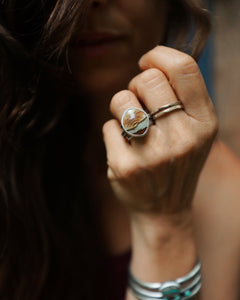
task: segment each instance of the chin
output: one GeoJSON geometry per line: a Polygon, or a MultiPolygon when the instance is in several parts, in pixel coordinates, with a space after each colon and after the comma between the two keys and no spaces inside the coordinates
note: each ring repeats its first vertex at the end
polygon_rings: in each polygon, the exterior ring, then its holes
{"type": "Polygon", "coordinates": [[[74,76],[79,86],[81,86],[86,94],[92,97],[107,97],[107,98],[111,97],[116,93],[123,89],[127,89],[129,81],[136,75],[139,71],[138,67],[136,67],[131,70],[123,68],[124,69],[115,68],[112,70],[96,70],[93,72],[86,72],[89,74],[82,76],[83,75],[74,76]]]}

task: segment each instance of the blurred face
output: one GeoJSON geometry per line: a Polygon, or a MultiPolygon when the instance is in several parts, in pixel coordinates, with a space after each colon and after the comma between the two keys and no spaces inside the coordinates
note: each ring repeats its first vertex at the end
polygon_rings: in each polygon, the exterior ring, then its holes
{"type": "Polygon", "coordinates": [[[167,5],[165,0],[97,0],[93,2],[86,18],[86,22],[82,31],[75,34],[70,52],[70,66],[74,77],[78,83],[85,92],[94,97],[98,97],[99,93],[109,95],[127,87],[128,81],[140,71],[137,64],[139,59],[143,54],[163,41],[165,32],[167,13],[167,5]]]}

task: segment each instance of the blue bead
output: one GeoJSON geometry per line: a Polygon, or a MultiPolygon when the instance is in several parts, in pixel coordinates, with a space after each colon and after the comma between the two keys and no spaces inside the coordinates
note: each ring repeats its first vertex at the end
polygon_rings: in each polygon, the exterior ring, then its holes
{"type": "Polygon", "coordinates": [[[191,295],[191,291],[185,291],[184,294],[186,296],[190,296],[191,295]]]}

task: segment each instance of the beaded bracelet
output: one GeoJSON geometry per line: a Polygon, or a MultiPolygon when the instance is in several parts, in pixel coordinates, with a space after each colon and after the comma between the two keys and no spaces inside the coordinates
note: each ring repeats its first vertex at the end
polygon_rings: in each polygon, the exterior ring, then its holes
{"type": "Polygon", "coordinates": [[[133,276],[129,269],[129,287],[136,298],[140,300],[185,300],[190,299],[196,295],[200,291],[201,287],[201,264],[199,260],[198,260],[194,268],[185,276],[176,279],[171,281],[167,281],[162,283],[151,283],[143,282],[137,279],[133,276]]]}

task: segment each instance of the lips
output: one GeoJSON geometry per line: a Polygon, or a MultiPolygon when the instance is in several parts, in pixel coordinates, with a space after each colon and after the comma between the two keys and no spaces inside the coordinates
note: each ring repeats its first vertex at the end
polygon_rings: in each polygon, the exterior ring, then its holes
{"type": "Polygon", "coordinates": [[[109,43],[116,41],[122,38],[121,36],[116,34],[110,33],[83,33],[85,34],[81,34],[78,38],[74,39],[72,45],[76,47],[87,46],[93,46],[102,44],[109,43]]]}
{"type": "Polygon", "coordinates": [[[123,35],[117,34],[110,32],[86,32],[88,33],[83,33],[73,40],[72,44],[71,44],[73,49],[76,54],[77,55],[81,55],[85,57],[85,58],[89,58],[93,59],[94,58],[105,57],[114,53],[116,54],[122,41],[123,41],[124,37],[123,35]]]}

